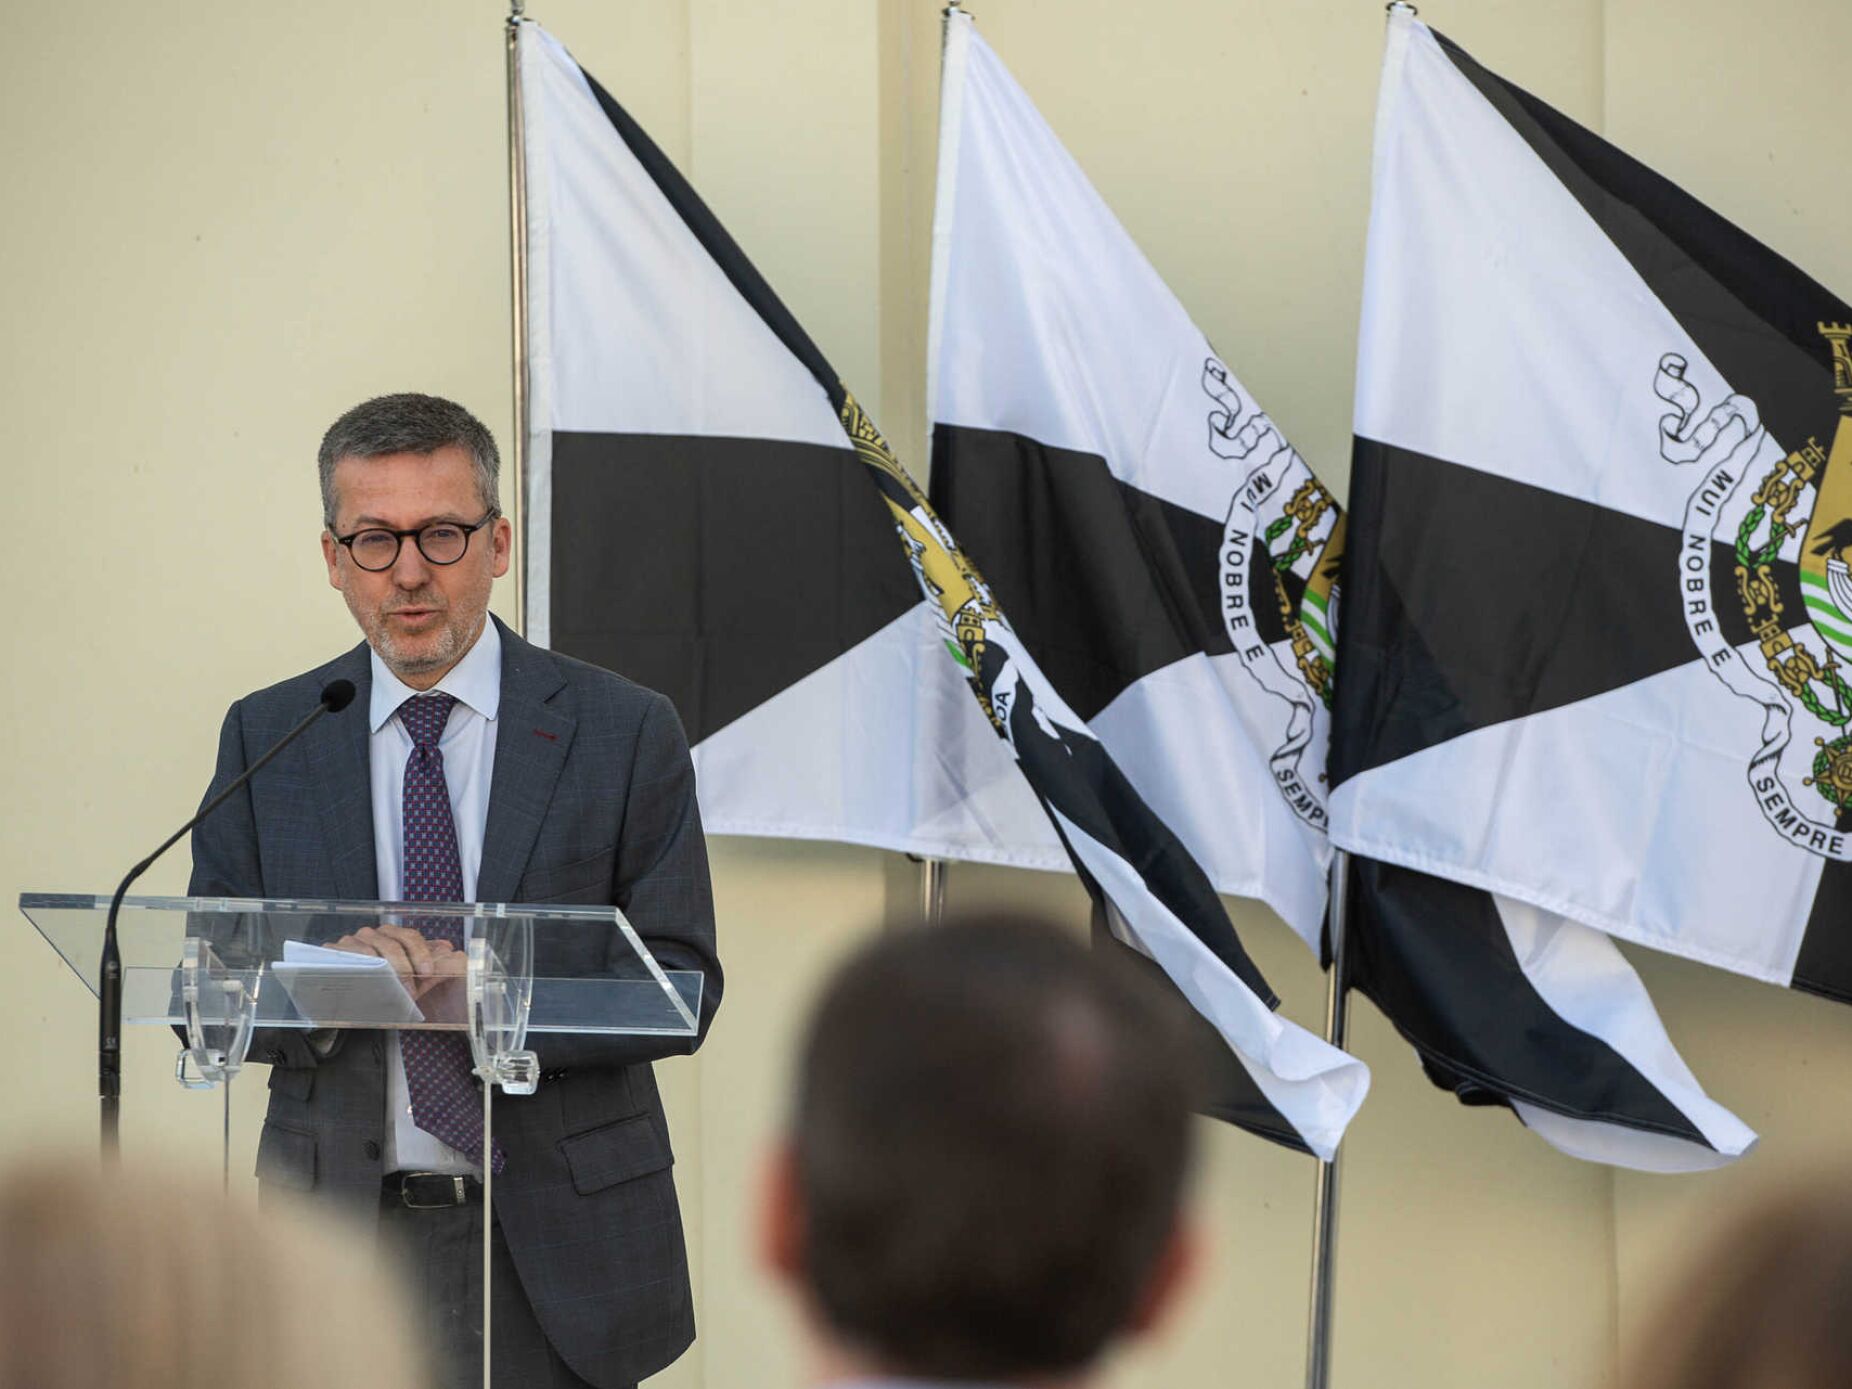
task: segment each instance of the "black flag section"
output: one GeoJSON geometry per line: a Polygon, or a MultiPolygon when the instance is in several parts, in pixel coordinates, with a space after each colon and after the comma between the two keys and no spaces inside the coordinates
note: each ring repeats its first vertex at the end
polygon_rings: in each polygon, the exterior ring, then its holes
{"type": "MultiPolygon", "coordinates": [[[[1664,579],[1678,568],[1680,531],[1553,491],[1359,437],[1353,452],[1351,509],[1373,523],[1352,529],[1346,554],[1345,611],[1337,638],[1341,676],[1330,750],[1332,784],[1474,730],[1557,708],[1701,659],[1690,642],[1678,587],[1664,579]],[[1615,637],[1623,614],[1627,640],[1615,637]]],[[[1798,627],[1807,623],[1796,567],[1779,560],[1770,569],[1789,622],[1798,627]]],[[[1740,608],[1719,608],[1718,620],[1732,645],[1753,637],[1740,608]]],[[[1716,540],[1710,565],[1720,584],[1734,585],[1734,550],[1716,540]]]]}
{"type": "Polygon", "coordinates": [[[899,618],[920,600],[912,575],[893,543],[891,524],[851,452],[812,444],[772,440],[555,432],[553,438],[552,647],[617,672],[672,698],[695,745],[899,618]]]}
{"type": "MultiPolygon", "coordinates": [[[[1099,456],[1051,446],[1019,434],[939,423],[934,426],[930,495],[933,506],[986,576],[1012,623],[1076,714],[1090,720],[1138,680],[1192,654],[1221,656],[1234,650],[1221,616],[1220,564],[1223,523],[1118,480],[1099,456]]],[[[1258,639],[1271,645],[1287,636],[1278,602],[1259,586],[1272,583],[1275,571],[1258,537],[1248,570],[1256,589],[1251,607],[1258,639]]],[[[1295,611],[1305,584],[1295,572],[1280,574],[1295,611]]]]}

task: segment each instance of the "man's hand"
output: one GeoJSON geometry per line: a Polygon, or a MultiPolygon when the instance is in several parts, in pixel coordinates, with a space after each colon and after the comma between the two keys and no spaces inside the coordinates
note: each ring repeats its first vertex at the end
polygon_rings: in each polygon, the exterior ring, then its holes
{"type": "Polygon", "coordinates": [[[384,958],[399,975],[411,996],[419,1003],[429,1022],[461,1022],[466,1020],[462,984],[467,968],[466,956],[445,939],[429,939],[409,927],[389,924],[365,927],[334,942],[330,948],[384,958]]]}

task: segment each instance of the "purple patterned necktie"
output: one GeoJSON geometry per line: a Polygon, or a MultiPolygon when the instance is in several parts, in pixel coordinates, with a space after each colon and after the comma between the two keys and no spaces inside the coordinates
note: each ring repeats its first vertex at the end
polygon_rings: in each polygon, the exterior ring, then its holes
{"type": "MultiPolygon", "coordinates": [[[[457,699],[441,693],[409,697],[397,712],[413,743],[403,783],[403,901],[461,901],[463,886],[457,838],[438,741],[457,699]]],[[[481,1161],[483,1132],[481,1096],[472,1074],[472,1057],[467,1039],[456,1033],[408,1031],[401,1034],[401,1047],[414,1124],[472,1160],[481,1161]]],[[[462,926],[457,919],[430,919],[418,924],[426,938],[447,940],[460,951],[464,945],[462,926]]],[[[503,1171],[504,1155],[498,1142],[492,1148],[493,1172],[503,1171]]]]}

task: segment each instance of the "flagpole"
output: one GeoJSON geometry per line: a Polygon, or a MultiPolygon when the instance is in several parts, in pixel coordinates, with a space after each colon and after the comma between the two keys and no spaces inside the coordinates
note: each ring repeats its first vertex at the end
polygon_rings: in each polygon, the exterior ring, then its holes
{"type": "Polygon", "coordinates": [[[516,540],[514,574],[516,631],[525,637],[528,629],[526,566],[528,557],[526,480],[529,419],[527,327],[527,236],[525,126],[518,57],[518,38],[526,0],[512,0],[506,28],[507,131],[508,135],[511,262],[513,411],[511,517],[516,540]]]}
{"type": "MultiPolygon", "coordinates": [[[[1334,1322],[1333,1305],[1341,1146],[1329,1160],[1317,1163],[1305,1389],[1329,1389],[1334,1322]]],[[[1328,976],[1324,1039],[1341,1050],[1346,1046],[1348,1022],[1347,934],[1349,854],[1334,848],[1330,870],[1327,920],[1331,959],[1328,976]]],[[[1415,16],[1419,9],[1407,0],[1389,0],[1385,7],[1386,20],[1400,14],[1415,16]]]]}
{"type": "MultiPolygon", "coordinates": [[[[915,858],[920,866],[920,918],[927,926],[937,926],[943,919],[945,882],[948,863],[946,859],[922,855],[915,858]]],[[[970,13],[962,9],[961,0],[949,0],[941,12],[941,74],[942,84],[945,45],[949,34],[949,27],[954,15],[970,13]]],[[[927,437],[930,441],[933,424],[931,413],[930,389],[926,425],[927,437]]],[[[929,352],[928,372],[930,376],[931,365],[929,352]]]]}
{"type": "Polygon", "coordinates": [[[923,857],[919,860],[921,868],[920,882],[921,888],[921,918],[927,925],[934,926],[940,924],[943,915],[945,876],[948,862],[941,858],[923,857]]]}
{"type": "MultiPolygon", "coordinates": [[[[528,432],[527,288],[527,237],[525,127],[519,67],[519,36],[526,0],[511,0],[505,26],[506,101],[510,213],[512,372],[511,498],[508,505],[515,538],[515,631],[524,636],[527,631],[526,583],[527,543],[526,461],[528,432]]],[[[486,1075],[482,1076],[484,1130],[481,1270],[482,1288],[482,1389],[493,1389],[493,1165],[490,1157],[494,1081],[486,1075]]]]}
{"type": "MultiPolygon", "coordinates": [[[[1306,1380],[1307,1389],[1329,1389],[1333,1324],[1332,1303],[1341,1150],[1317,1165],[1306,1380]]],[[[1334,849],[1330,871],[1328,921],[1331,955],[1328,978],[1324,1039],[1341,1050],[1345,1047],[1348,1022],[1346,952],[1349,855],[1334,849]]]]}

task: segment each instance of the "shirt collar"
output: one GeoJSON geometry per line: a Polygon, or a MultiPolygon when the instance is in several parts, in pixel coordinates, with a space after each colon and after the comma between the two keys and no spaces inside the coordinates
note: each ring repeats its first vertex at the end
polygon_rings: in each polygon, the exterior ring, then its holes
{"type": "Polygon", "coordinates": [[[482,632],[462,659],[429,691],[419,692],[405,685],[384,663],[376,651],[369,650],[371,668],[370,731],[376,734],[407,699],[421,693],[446,692],[484,718],[493,721],[498,715],[501,686],[502,645],[495,620],[485,616],[482,632]]]}

